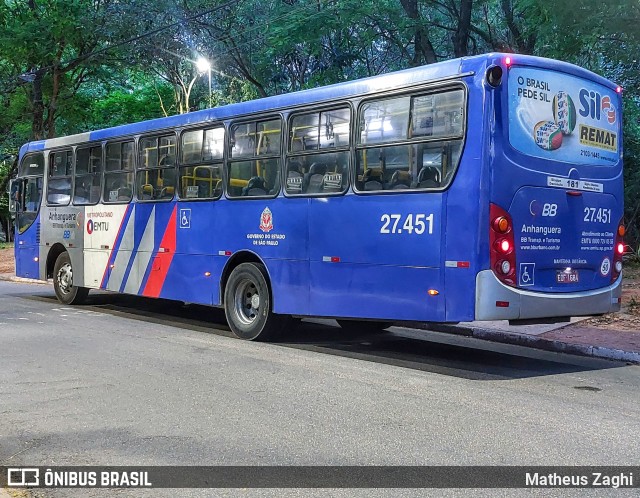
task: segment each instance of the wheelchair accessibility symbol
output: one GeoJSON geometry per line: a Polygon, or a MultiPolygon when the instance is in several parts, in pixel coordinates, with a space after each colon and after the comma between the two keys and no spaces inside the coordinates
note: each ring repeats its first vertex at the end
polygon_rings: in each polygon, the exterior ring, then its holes
{"type": "Polygon", "coordinates": [[[190,228],[191,216],[191,209],[180,209],[179,214],[179,227],[182,228],[186,228],[186,229],[190,228]]]}
{"type": "Polygon", "coordinates": [[[519,280],[519,286],[530,286],[534,285],[535,263],[520,263],[519,280]]]}

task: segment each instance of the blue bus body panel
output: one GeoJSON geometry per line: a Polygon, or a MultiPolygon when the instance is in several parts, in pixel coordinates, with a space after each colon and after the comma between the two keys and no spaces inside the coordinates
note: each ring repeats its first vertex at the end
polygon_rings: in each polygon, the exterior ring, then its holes
{"type": "Polygon", "coordinates": [[[21,234],[16,234],[14,250],[15,258],[16,276],[25,278],[40,279],[40,265],[38,260],[39,256],[40,234],[40,213],[38,213],[34,222],[21,234]]]}
{"type": "Polygon", "coordinates": [[[488,172],[485,166],[488,152],[486,145],[489,141],[492,123],[493,102],[485,97],[485,69],[476,67],[476,74],[465,79],[468,88],[467,133],[462,159],[452,185],[446,193],[446,201],[443,205],[443,230],[446,230],[442,260],[446,284],[446,321],[469,321],[474,319],[475,294],[469,291],[475,288],[475,278],[479,270],[489,267],[488,252],[479,250],[488,235],[487,222],[489,216],[488,199],[491,186],[488,172]]]}
{"type": "Polygon", "coordinates": [[[444,282],[440,271],[442,244],[442,193],[392,196],[382,203],[379,196],[349,194],[343,197],[313,199],[309,217],[309,239],[312,289],[310,297],[311,309],[317,309],[319,315],[346,316],[355,313],[373,318],[385,318],[410,319],[418,315],[425,320],[444,320],[444,307],[442,298],[427,295],[429,288],[444,292],[444,282]],[[416,221],[419,214],[424,220],[424,226],[416,221]]]}

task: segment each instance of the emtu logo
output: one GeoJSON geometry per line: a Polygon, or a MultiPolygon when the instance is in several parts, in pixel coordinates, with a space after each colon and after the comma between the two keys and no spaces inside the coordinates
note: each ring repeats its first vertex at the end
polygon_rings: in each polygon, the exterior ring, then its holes
{"type": "Polygon", "coordinates": [[[109,229],[109,222],[102,221],[96,222],[90,219],[89,221],[88,219],[86,226],[88,235],[89,234],[90,235],[95,231],[108,231],[109,229]]]}
{"type": "Polygon", "coordinates": [[[592,119],[600,121],[603,113],[609,124],[615,123],[616,119],[616,112],[609,96],[603,96],[599,93],[592,90],[581,89],[579,93],[579,98],[581,106],[579,114],[584,117],[589,117],[592,119]]]}

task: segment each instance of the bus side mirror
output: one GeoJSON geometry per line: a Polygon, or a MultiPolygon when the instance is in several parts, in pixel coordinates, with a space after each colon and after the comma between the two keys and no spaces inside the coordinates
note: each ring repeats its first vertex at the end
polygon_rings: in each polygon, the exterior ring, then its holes
{"type": "Polygon", "coordinates": [[[10,181],[9,192],[9,212],[12,214],[16,214],[21,202],[22,196],[22,183],[19,179],[14,179],[10,181]]]}

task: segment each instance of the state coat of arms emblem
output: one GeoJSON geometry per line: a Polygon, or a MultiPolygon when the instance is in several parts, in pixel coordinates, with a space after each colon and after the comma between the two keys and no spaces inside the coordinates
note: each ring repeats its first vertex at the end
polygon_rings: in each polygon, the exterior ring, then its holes
{"type": "Polygon", "coordinates": [[[264,232],[270,232],[273,228],[273,220],[272,213],[268,207],[266,207],[261,214],[261,216],[259,228],[264,232]]]}

